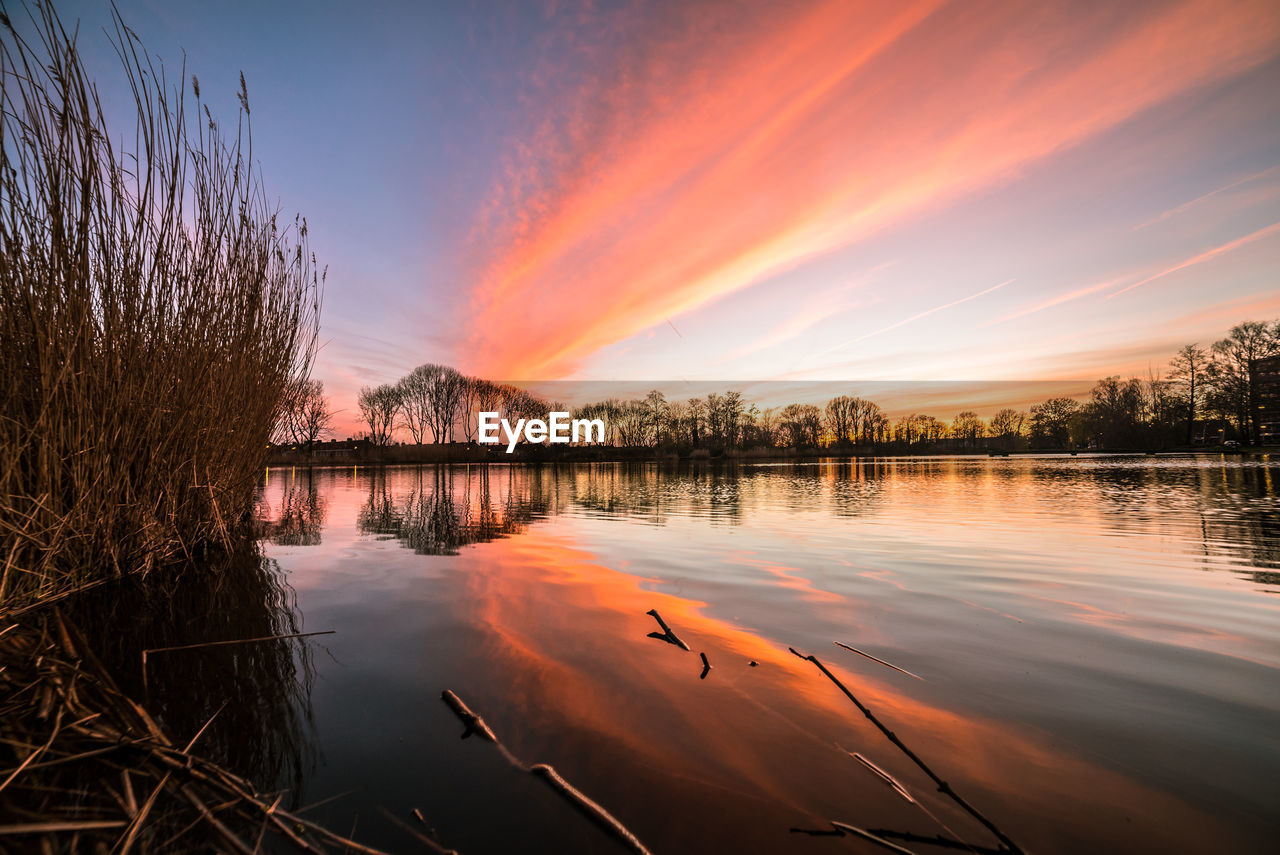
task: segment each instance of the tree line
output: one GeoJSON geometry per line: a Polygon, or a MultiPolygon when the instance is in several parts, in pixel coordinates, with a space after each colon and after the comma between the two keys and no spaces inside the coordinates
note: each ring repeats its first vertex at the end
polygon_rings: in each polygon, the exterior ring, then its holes
{"type": "MultiPolygon", "coordinates": [[[[1260,395],[1253,367],[1258,359],[1280,355],[1280,322],[1243,322],[1209,347],[1187,343],[1171,359],[1165,372],[1153,370],[1146,378],[1107,377],[1097,382],[1086,400],[1058,396],[1024,409],[1004,408],[985,420],[969,409],[945,421],[928,414],[911,413],[892,418],[875,402],[859,397],[839,394],[824,404],[798,403],[762,409],[733,391],[673,401],[656,389],[639,399],[609,399],[570,408],[511,385],[470,377],[446,365],[422,364],[397,382],[361,388],[357,402],[363,428],[360,440],[388,446],[398,435],[416,444],[474,441],[479,411],[498,412],[507,419],[545,417],[549,411],[569,411],[573,418],[602,419],[606,427],[604,445],[684,451],[760,448],[991,449],[1155,448],[1234,439],[1246,444],[1258,441],[1260,395]]],[[[330,432],[332,415],[319,380],[296,383],[278,434],[282,441],[309,446],[330,432]]]]}

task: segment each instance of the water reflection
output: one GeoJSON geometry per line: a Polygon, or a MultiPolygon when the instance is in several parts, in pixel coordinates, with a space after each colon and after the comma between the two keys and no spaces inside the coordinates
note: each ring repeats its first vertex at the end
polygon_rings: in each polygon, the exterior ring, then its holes
{"type": "MultiPolygon", "coordinates": [[[[753,516],[781,510],[843,519],[885,513],[933,513],[959,505],[983,508],[988,518],[975,521],[986,526],[994,519],[1052,517],[1063,504],[1087,510],[1099,530],[1187,537],[1187,523],[1194,518],[1199,531],[1195,537],[1209,562],[1256,565],[1238,568],[1241,576],[1263,584],[1275,584],[1273,575],[1258,568],[1280,568],[1280,507],[1270,465],[1184,465],[1141,458],[1082,462],[1072,458],[1035,461],[984,461],[971,458],[819,461],[795,464],[658,465],[610,464],[532,468],[503,466],[429,467],[372,470],[362,475],[368,492],[357,521],[362,531],[399,540],[421,555],[453,555],[465,547],[520,533],[532,522],[566,513],[625,518],[663,527],[674,518],[703,518],[716,524],[743,525],[753,516]],[[898,499],[909,496],[920,505],[897,511],[883,508],[887,489],[898,499]]],[[[323,528],[326,501],[313,476],[295,476],[281,491],[269,536],[278,545],[318,545],[323,528]]]]}
{"type": "Polygon", "coordinates": [[[289,479],[280,496],[277,507],[273,508],[265,502],[260,502],[257,514],[264,530],[263,536],[279,546],[315,546],[320,544],[326,513],[326,502],[317,482],[317,475],[314,469],[291,470],[289,479]]]}
{"type": "Polygon", "coordinates": [[[129,696],[145,699],[147,708],[166,732],[181,742],[191,738],[217,714],[200,740],[202,754],[266,790],[289,789],[285,804],[296,798],[301,784],[314,767],[311,694],[314,671],[312,649],[304,639],[278,638],[246,644],[150,653],[144,684],[142,651],[228,640],[268,638],[303,632],[303,623],[294,594],[275,560],[264,556],[256,544],[246,542],[236,552],[184,568],[177,578],[157,572],[143,581],[128,580],[68,602],[67,615],[129,696]]]}
{"type": "Polygon", "coordinates": [[[553,490],[555,480],[528,476],[527,471],[503,467],[497,476],[486,466],[460,472],[446,468],[418,468],[406,477],[396,478],[394,491],[386,470],[375,471],[368,479],[368,497],[359,513],[358,526],[362,532],[396,538],[419,555],[454,555],[463,547],[520,533],[535,519],[546,517],[558,505],[553,490]]]}
{"type": "MultiPolygon", "coordinates": [[[[407,842],[368,818],[383,806],[402,816],[421,808],[447,846],[471,853],[514,851],[536,839],[563,850],[591,851],[572,815],[557,812],[496,767],[437,700],[444,687],[458,691],[524,759],[550,762],[659,851],[819,851],[851,845],[787,833],[837,820],[931,837],[940,827],[849,757],[855,750],[901,779],[936,816],[978,849],[993,842],[938,796],[822,676],[787,652],[788,645],[820,656],[917,752],[1020,843],[1034,851],[1264,851],[1278,830],[1270,794],[1280,759],[1271,734],[1280,711],[1280,601],[1273,596],[1280,546],[1274,469],[1265,461],[1186,459],[974,459],[938,458],[781,464],[431,467],[321,473],[315,480],[325,511],[321,546],[271,544],[315,624],[339,630],[318,698],[326,762],[305,783],[309,802],[354,789],[358,793],[323,809],[330,824],[345,828],[358,816],[370,842],[400,850],[407,842]],[[694,650],[688,653],[649,639],[656,607],[694,650]],[[926,678],[914,681],[833,647],[833,639],[853,644],[926,678]],[[714,670],[700,681],[698,652],[706,652],[714,670]]],[[[291,507],[283,479],[264,496],[270,507],[291,507]]]]}

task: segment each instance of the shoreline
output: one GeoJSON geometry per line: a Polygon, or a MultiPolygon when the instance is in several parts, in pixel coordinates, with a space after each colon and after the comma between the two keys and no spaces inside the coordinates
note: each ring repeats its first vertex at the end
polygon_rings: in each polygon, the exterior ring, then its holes
{"type": "Polygon", "coordinates": [[[626,447],[550,447],[543,445],[522,445],[509,455],[499,446],[488,447],[465,443],[371,447],[361,442],[361,447],[318,447],[309,452],[276,448],[267,453],[267,468],[299,467],[432,465],[439,464],[655,463],[748,463],[805,461],[835,459],[854,461],[893,458],[928,458],[932,457],[999,458],[1060,456],[1079,457],[1197,455],[1222,457],[1263,456],[1280,453],[1280,446],[1273,445],[1239,448],[1174,447],[1159,449],[1126,448],[1108,449],[1028,449],[1008,451],[991,448],[965,449],[930,448],[916,450],[899,448],[859,449],[816,448],[810,449],[729,449],[717,454],[661,449],[626,447]]]}

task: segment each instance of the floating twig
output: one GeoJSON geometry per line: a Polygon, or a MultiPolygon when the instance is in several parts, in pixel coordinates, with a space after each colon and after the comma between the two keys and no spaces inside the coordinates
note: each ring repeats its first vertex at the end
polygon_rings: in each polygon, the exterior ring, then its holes
{"type": "MultiPolygon", "coordinates": [[[[922,843],[941,848],[969,851],[978,855],[1009,855],[1010,850],[1006,848],[996,848],[971,845],[961,840],[950,838],[940,835],[933,836],[887,829],[858,829],[861,831],[885,841],[894,840],[922,843]]],[[[832,822],[830,828],[805,828],[793,827],[788,830],[794,834],[802,834],[813,837],[844,837],[855,827],[846,823],[832,822]]]]}
{"type": "Polygon", "coordinates": [[[587,816],[634,851],[643,855],[648,855],[648,850],[634,835],[604,808],[567,782],[552,766],[545,764],[536,764],[528,768],[530,772],[540,777],[587,816]]]}
{"type": "Polygon", "coordinates": [[[144,649],[141,653],[143,684],[145,689],[147,685],[147,670],[149,655],[154,653],[179,651],[213,647],[254,643],[308,637],[336,633],[336,630],[287,634],[199,643],[158,648],[144,649]]]}
{"type": "Polygon", "coordinates": [[[498,739],[492,730],[479,715],[473,713],[459,697],[450,690],[445,690],[442,694],[442,698],[445,702],[465,724],[466,729],[462,735],[463,739],[475,734],[485,741],[498,744],[498,739]]]}
{"type": "Polygon", "coordinates": [[[851,756],[874,774],[906,801],[913,804],[918,804],[917,800],[912,796],[905,786],[889,773],[859,753],[850,752],[851,756]]]}
{"type": "Polygon", "coordinates": [[[645,612],[652,616],[662,628],[663,632],[650,632],[647,637],[658,639],[674,645],[686,651],[691,652],[691,648],[681,639],[676,634],[663,619],[655,608],[645,612]]]}
{"type": "Polygon", "coordinates": [[[846,823],[835,821],[830,822],[835,829],[868,841],[890,851],[900,853],[900,855],[917,855],[912,851],[868,831],[846,823]]]}
{"type": "Polygon", "coordinates": [[[790,827],[789,832],[795,834],[803,834],[812,837],[841,837],[845,836],[845,832],[837,828],[823,828],[813,829],[794,827],[790,827]]]}
{"type": "Polygon", "coordinates": [[[0,835],[39,834],[55,832],[97,830],[123,827],[127,823],[121,819],[117,821],[60,821],[27,823],[6,825],[0,826],[0,835]]]}
{"type": "MultiPolygon", "coordinates": [[[[849,752],[851,757],[858,761],[905,800],[917,807],[942,829],[955,837],[961,847],[972,849],[966,841],[936,815],[924,804],[916,799],[905,786],[892,775],[859,753],[849,752]]],[[[939,839],[947,839],[940,836],[939,839]]]]}
{"type": "Polygon", "coordinates": [[[883,838],[901,840],[905,842],[921,843],[940,848],[959,850],[963,850],[981,855],[1008,855],[1008,848],[995,848],[969,844],[962,840],[950,838],[940,835],[931,836],[910,832],[896,831],[888,829],[868,829],[869,832],[883,838]]]}
{"type": "Polygon", "coordinates": [[[839,641],[832,642],[840,647],[855,653],[901,673],[919,680],[925,679],[907,670],[839,641]]]}
{"type": "Polygon", "coordinates": [[[1023,855],[1023,850],[1006,835],[990,820],[960,796],[909,748],[905,744],[894,732],[890,730],[814,655],[804,655],[792,648],[788,648],[793,655],[814,665],[855,704],[860,711],[897,747],[936,784],[938,791],[947,796],[989,830],[1007,847],[1016,855],[1023,855]]]}
{"type": "Polygon", "coordinates": [[[553,767],[547,764],[525,765],[511,753],[477,714],[473,713],[461,699],[449,689],[442,692],[442,698],[453,711],[468,727],[469,732],[475,732],[494,744],[511,765],[518,769],[532,774],[544,781],[563,798],[638,855],[651,855],[648,849],[618,820],[603,807],[567,782],[553,767]]]}
{"type": "MultiPolygon", "coordinates": [[[[426,833],[414,828],[383,807],[379,810],[386,817],[415,839],[427,847],[434,855],[460,855],[456,850],[444,847],[426,833]]],[[[419,810],[415,808],[412,812],[417,820],[434,833],[434,829],[429,829],[419,810]]]]}

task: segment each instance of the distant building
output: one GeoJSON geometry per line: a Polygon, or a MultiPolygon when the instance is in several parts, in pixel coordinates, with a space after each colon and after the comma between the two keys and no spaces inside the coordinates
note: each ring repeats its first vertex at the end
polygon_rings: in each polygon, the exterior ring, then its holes
{"type": "Polygon", "coordinates": [[[1259,442],[1265,444],[1280,443],[1280,355],[1252,361],[1250,366],[1258,410],[1257,417],[1259,442]]]}

